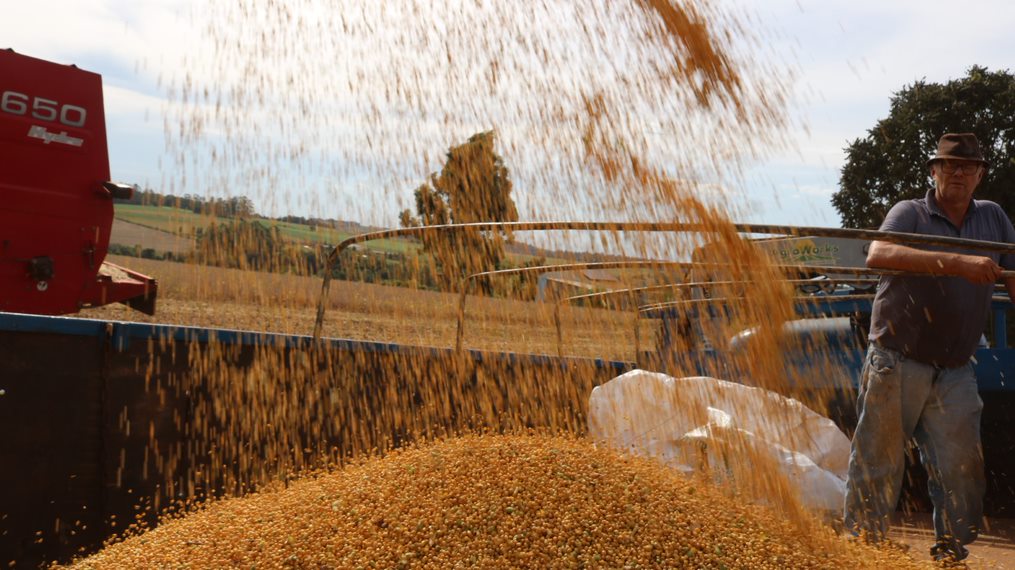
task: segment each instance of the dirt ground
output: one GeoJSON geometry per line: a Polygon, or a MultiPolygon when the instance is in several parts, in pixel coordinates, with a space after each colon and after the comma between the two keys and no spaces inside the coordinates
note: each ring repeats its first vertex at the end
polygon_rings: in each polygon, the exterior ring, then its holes
{"type": "MultiPolygon", "coordinates": [[[[970,556],[965,562],[968,568],[1000,569],[1015,570],[1015,519],[988,519],[986,532],[979,537],[977,541],[969,546],[970,556]]],[[[933,523],[930,513],[914,513],[905,515],[901,514],[892,529],[891,537],[910,546],[910,555],[919,560],[930,560],[929,549],[934,543],[933,523]]]]}

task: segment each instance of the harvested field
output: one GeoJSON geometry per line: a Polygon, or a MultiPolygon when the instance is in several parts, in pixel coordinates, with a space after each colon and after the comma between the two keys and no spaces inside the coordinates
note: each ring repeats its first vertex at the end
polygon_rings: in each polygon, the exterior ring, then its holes
{"type": "Polygon", "coordinates": [[[460,567],[603,568],[915,568],[920,566],[896,549],[878,550],[847,542],[821,527],[805,532],[773,513],[721,493],[705,481],[687,478],[653,461],[624,456],[574,438],[533,436],[467,436],[395,452],[389,456],[296,482],[285,488],[210,504],[202,510],[110,547],[74,566],[78,568],[176,567],[211,568],[238,567],[319,568],[456,568],[460,567]]]}
{"type": "Polygon", "coordinates": [[[194,248],[194,240],[189,238],[181,237],[165,231],[119,219],[114,219],[111,234],[110,243],[131,247],[139,246],[146,249],[150,248],[160,252],[168,252],[182,254],[192,252],[194,248]]]}
{"type": "MultiPolygon", "coordinates": [[[[119,304],[84,310],[77,317],[238,329],[297,334],[312,334],[321,283],[321,278],[263,273],[115,256],[109,256],[110,261],[158,278],[160,291],[155,318],[144,315],[119,304]]],[[[455,343],[458,295],[344,281],[335,281],[329,293],[330,303],[325,322],[324,336],[451,348],[455,343]]],[[[465,330],[465,347],[483,350],[557,354],[557,342],[551,304],[473,296],[468,301],[465,330]]],[[[635,349],[634,313],[566,307],[561,312],[564,353],[570,355],[633,361],[635,349]]],[[[643,319],[640,332],[644,348],[651,342],[657,323],[643,319]]]]}

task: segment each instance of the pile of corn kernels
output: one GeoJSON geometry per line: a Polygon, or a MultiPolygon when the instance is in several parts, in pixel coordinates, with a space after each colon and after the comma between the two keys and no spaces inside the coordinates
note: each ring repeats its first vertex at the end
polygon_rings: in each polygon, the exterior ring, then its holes
{"type": "Polygon", "coordinates": [[[169,520],[154,529],[109,546],[92,557],[76,562],[79,568],[502,568],[916,568],[915,562],[897,550],[878,550],[838,538],[828,527],[799,528],[764,509],[729,496],[704,481],[686,477],[651,460],[629,457],[578,438],[536,435],[471,435],[407,448],[334,471],[310,476],[283,488],[211,503],[185,516],[169,520]]]}

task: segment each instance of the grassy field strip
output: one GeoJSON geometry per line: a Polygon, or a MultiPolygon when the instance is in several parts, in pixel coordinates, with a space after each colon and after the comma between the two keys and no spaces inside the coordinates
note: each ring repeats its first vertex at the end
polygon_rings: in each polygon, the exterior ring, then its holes
{"type": "Polygon", "coordinates": [[[115,217],[130,222],[175,234],[189,235],[198,228],[204,228],[211,224],[213,217],[197,214],[191,211],[178,208],[147,206],[128,204],[115,204],[115,217]]]}
{"type": "MultiPolygon", "coordinates": [[[[212,224],[217,218],[178,208],[127,204],[117,204],[115,208],[115,217],[121,220],[178,235],[187,236],[212,224]]],[[[333,245],[356,234],[327,228],[315,228],[311,226],[261,218],[253,218],[268,227],[277,227],[285,238],[302,243],[320,243],[333,245]]],[[[419,249],[418,244],[407,240],[386,239],[373,241],[363,245],[369,250],[388,253],[405,253],[419,249]]],[[[152,247],[147,244],[140,244],[144,247],[152,247]]],[[[217,220],[226,221],[230,219],[223,218],[217,220]]]]}
{"type": "MultiPolygon", "coordinates": [[[[330,228],[316,227],[288,222],[260,219],[260,221],[269,227],[277,227],[284,236],[295,241],[306,243],[322,243],[330,245],[334,245],[357,234],[335,230],[330,228]]],[[[361,245],[371,250],[389,253],[404,253],[417,251],[421,247],[416,243],[408,240],[394,239],[385,239],[368,242],[361,245]]]]}

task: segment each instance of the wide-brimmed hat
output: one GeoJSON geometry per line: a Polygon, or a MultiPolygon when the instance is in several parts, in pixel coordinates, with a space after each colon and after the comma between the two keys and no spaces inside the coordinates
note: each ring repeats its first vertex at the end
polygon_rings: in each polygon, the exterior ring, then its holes
{"type": "Polygon", "coordinates": [[[988,163],[983,157],[977,137],[972,133],[948,133],[941,136],[939,140],[937,150],[935,155],[927,161],[928,166],[935,161],[943,159],[952,159],[976,161],[987,167],[988,163]]]}

